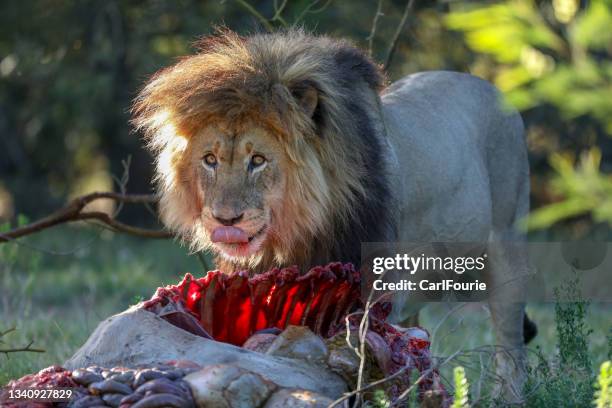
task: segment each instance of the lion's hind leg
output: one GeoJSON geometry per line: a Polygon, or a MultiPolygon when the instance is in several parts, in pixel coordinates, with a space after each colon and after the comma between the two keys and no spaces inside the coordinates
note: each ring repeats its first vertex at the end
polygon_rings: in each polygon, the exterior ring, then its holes
{"type": "Polygon", "coordinates": [[[529,320],[525,313],[525,283],[529,273],[526,243],[514,235],[515,239],[509,240],[510,236],[500,236],[492,233],[488,253],[490,261],[488,276],[489,290],[489,307],[491,314],[492,326],[497,343],[496,366],[496,371],[499,381],[494,392],[510,403],[519,403],[523,401],[523,388],[526,378],[526,363],[525,346],[527,334],[535,335],[532,330],[529,334],[525,331],[525,327],[532,329],[536,326],[529,320]]]}

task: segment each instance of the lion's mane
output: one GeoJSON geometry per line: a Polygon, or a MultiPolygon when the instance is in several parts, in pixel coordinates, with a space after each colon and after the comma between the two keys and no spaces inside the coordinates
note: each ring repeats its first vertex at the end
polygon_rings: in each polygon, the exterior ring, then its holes
{"type": "Polygon", "coordinates": [[[390,187],[385,172],[385,142],[378,95],[384,82],[378,67],[364,53],[345,41],[310,35],[301,30],[241,37],[226,29],[197,43],[198,52],[155,74],[136,99],[134,109],[136,127],[145,133],[149,146],[156,156],[156,174],[162,220],[197,250],[208,245],[198,221],[201,199],[198,195],[194,171],[184,158],[190,140],[206,123],[255,123],[276,135],[291,162],[282,210],[273,215],[274,234],[271,252],[263,258],[275,264],[295,264],[307,266],[332,260],[351,261],[359,264],[360,242],[387,240],[392,229],[389,212],[390,187]],[[306,87],[314,87],[318,94],[318,104],[313,116],[307,116],[299,104],[299,97],[306,87]]]}

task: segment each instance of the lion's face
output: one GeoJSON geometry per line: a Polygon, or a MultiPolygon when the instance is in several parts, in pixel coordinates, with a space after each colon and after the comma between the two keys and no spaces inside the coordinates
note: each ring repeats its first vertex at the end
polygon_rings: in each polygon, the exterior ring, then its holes
{"type": "Polygon", "coordinates": [[[211,249],[220,254],[217,265],[224,271],[264,271],[272,267],[296,264],[306,268],[315,263],[334,259],[358,260],[358,241],[376,241],[383,234],[386,187],[376,134],[384,128],[378,124],[379,101],[377,93],[382,84],[382,77],[376,66],[365,55],[346,43],[324,37],[313,37],[298,30],[243,38],[229,31],[201,41],[199,52],[155,74],[139,95],[134,104],[134,124],[143,131],[156,160],[156,180],[162,221],[195,251],[211,249]],[[382,194],[368,194],[373,188],[382,194]]]}
{"type": "Polygon", "coordinates": [[[269,234],[274,228],[272,214],[275,207],[279,206],[283,196],[285,180],[284,173],[286,158],[281,146],[273,135],[258,127],[251,127],[246,130],[230,130],[215,126],[209,126],[201,131],[191,142],[189,157],[192,174],[196,176],[195,189],[200,198],[201,205],[200,222],[213,248],[222,255],[230,259],[251,257],[260,251],[269,234]]]}

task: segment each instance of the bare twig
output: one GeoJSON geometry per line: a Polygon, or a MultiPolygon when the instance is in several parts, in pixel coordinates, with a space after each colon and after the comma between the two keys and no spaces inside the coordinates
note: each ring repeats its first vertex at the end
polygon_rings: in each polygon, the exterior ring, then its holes
{"type": "MultiPolygon", "coordinates": [[[[401,368],[401,369],[389,376],[368,384],[362,387],[347,393],[330,404],[328,408],[333,408],[355,395],[362,393],[372,388],[390,381],[404,373],[405,371],[414,367],[409,364],[401,368]]],[[[397,402],[398,402],[406,398],[412,390],[417,385],[437,369],[445,365],[462,352],[458,350],[441,362],[431,366],[429,369],[425,370],[417,380],[398,397],[397,402]]]]}
{"type": "Polygon", "coordinates": [[[377,5],[377,9],[373,19],[370,33],[367,38],[368,44],[368,52],[371,57],[373,53],[373,42],[376,34],[378,23],[379,18],[384,15],[382,12],[382,6],[383,0],[378,0],[377,5]]]}
{"type": "Polygon", "coordinates": [[[138,236],[148,238],[171,238],[173,235],[169,232],[162,230],[152,230],[131,226],[118,221],[108,214],[101,212],[93,212],[83,211],[87,204],[100,199],[107,199],[114,200],[121,203],[139,203],[143,204],[154,203],[157,199],[152,195],[130,195],[111,192],[95,192],[73,199],[69,204],[57,211],[39,220],[24,226],[16,228],[8,232],[0,233],[0,243],[10,242],[18,238],[38,232],[61,224],[78,221],[95,220],[114,231],[138,236]]]}
{"type": "Polygon", "coordinates": [[[396,378],[408,370],[414,368],[414,367],[409,364],[397,371],[391,375],[375,381],[368,384],[360,388],[344,394],[344,395],[336,400],[327,407],[332,408],[337,406],[351,397],[357,394],[362,393],[372,388],[390,381],[396,378]]]}
{"type": "Polygon", "coordinates": [[[316,9],[312,9],[321,2],[318,0],[313,0],[305,7],[295,20],[293,24],[296,25],[300,23],[307,14],[315,14],[320,13],[326,9],[330,5],[332,0],[327,0],[323,5],[316,9]]]}
{"type": "Polygon", "coordinates": [[[255,17],[259,20],[266,30],[270,32],[274,31],[274,28],[268,19],[256,10],[250,3],[245,0],[237,0],[235,1],[239,4],[255,17]]]}
{"type": "MultiPolygon", "coordinates": [[[[10,348],[0,349],[0,354],[4,354],[8,355],[10,353],[23,352],[27,352],[44,353],[45,350],[33,348],[32,346],[35,341],[31,341],[24,347],[10,348]]],[[[1,332],[0,333],[0,338],[16,330],[17,328],[13,327],[1,332]]],[[[5,343],[1,339],[0,342],[5,343]]]]}
{"type": "MultiPolygon", "coordinates": [[[[127,159],[121,161],[123,168],[123,172],[122,177],[118,180],[113,174],[113,178],[118,185],[120,193],[124,195],[127,194],[127,184],[129,181],[130,177],[131,155],[128,155],[127,159]]],[[[120,201],[117,207],[114,212],[113,217],[116,217],[120,213],[123,208],[124,202],[120,201]]]]}
{"type": "Polygon", "coordinates": [[[402,17],[397,27],[388,49],[388,51],[382,68],[386,71],[388,71],[395,52],[400,35],[403,30],[406,23],[411,10],[412,10],[415,0],[408,0],[405,7],[402,17]]]}
{"type": "MultiPolygon", "coordinates": [[[[364,313],[360,322],[359,329],[359,338],[360,344],[359,355],[360,361],[356,389],[362,389],[365,366],[367,356],[366,353],[366,337],[369,326],[369,313],[373,304],[372,301],[374,291],[373,288],[370,292],[364,308],[364,313]]],[[[354,408],[360,407],[361,394],[357,392],[357,397],[353,405],[354,408]]]]}
{"type": "Polygon", "coordinates": [[[400,394],[390,406],[389,408],[399,406],[405,398],[406,399],[415,386],[419,385],[421,381],[422,381],[436,370],[443,366],[452,360],[463,351],[459,349],[449,356],[443,361],[432,366],[424,372],[422,374],[414,383],[400,394]]]}
{"type": "MultiPolygon", "coordinates": [[[[0,338],[1,338],[7,334],[8,334],[16,330],[16,327],[12,327],[2,332],[0,332],[0,338]]],[[[0,342],[3,342],[1,339],[0,342]]]]}
{"type": "Polygon", "coordinates": [[[46,352],[46,351],[42,349],[32,348],[31,346],[33,345],[33,341],[30,341],[27,346],[19,348],[0,349],[0,354],[6,354],[20,352],[27,352],[42,353],[46,352]]]}
{"type": "Polygon", "coordinates": [[[75,221],[86,220],[92,220],[99,221],[103,227],[109,227],[109,229],[113,231],[146,238],[155,239],[163,239],[172,238],[173,234],[164,230],[153,230],[132,226],[118,221],[107,214],[102,212],[87,212],[81,214],[73,220],[75,221]]]}
{"type": "Polygon", "coordinates": [[[287,27],[288,25],[287,23],[282,16],[282,14],[288,2],[288,0],[283,0],[281,4],[279,6],[278,1],[279,0],[274,0],[273,4],[275,12],[274,16],[271,19],[271,21],[278,21],[283,27],[287,27]]]}
{"type": "MultiPolygon", "coordinates": [[[[387,295],[383,294],[374,300],[374,287],[369,292],[358,328],[358,338],[359,344],[353,347],[351,340],[350,317],[360,314],[360,312],[353,312],[345,317],[346,331],[346,343],[355,353],[359,358],[359,366],[357,376],[356,391],[347,396],[338,400],[331,406],[335,406],[344,401],[351,396],[356,395],[353,407],[355,408],[361,405],[361,393],[363,389],[370,386],[363,387],[366,359],[367,359],[366,348],[366,339],[369,326],[369,315],[372,307],[376,304],[384,299],[387,295]]],[[[384,379],[384,382],[396,377],[408,367],[399,370],[391,376],[384,379]]],[[[381,280],[386,275],[386,271],[381,277],[381,280]]]]}
{"type": "Polygon", "coordinates": [[[274,22],[285,28],[292,26],[299,25],[304,18],[309,14],[315,14],[320,13],[326,9],[330,5],[332,0],[327,0],[317,8],[315,8],[322,0],[313,0],[306,5],[290,25],[282,15],[288,4],[288,0],[282,0],[279,5],[279,0],[273,0],[274,15],[269,19],[261,13],[251,4],[246,0],[235,0],[235,1],[258,20],[268,32],[273,32],[275,29],[274,22]]]}

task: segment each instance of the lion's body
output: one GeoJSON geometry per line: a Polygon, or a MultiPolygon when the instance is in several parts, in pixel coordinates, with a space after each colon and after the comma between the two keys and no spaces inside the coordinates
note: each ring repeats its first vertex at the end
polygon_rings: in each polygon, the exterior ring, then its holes
{"type": "Polygon", "coordinates": [[[488,83],[469,75],[450,72],[426,72],[409,76],[393,84],[382,92],[382,112],[390,146],[395,156],[391,161],[392,188],[398,203],[398,241],[413,242],[449,241],[486,242],[494,232],[510,239],[516,220],[527,214],[529,185],[527,153],[522,122],[517,112],[503,112],[499,93],[488,83]]]}
{"type": "MultiPolygon", "coordinates": [[[[218,254],[218,266],[229,273],[246,267],[255,273],[277,266],[296,264],[304,268],[333,261],[360,263],[361,242],[400,241],[492,241],[516,238],[512,225],[528,208],[528,166],[521,119],[516,113],[502,111],[497,91],[490,84],[465,74],[435,72],[412,75],[383,90],[383,76],[369,58],[349,43],[293,30],[285,33],[264,34],[243,38],[227,32],[203,41],[199,52],[158,73],[141,93],[135,105],[136,125],[145,131],[157,159],[157,176],[163,221],[196,250],[211,249],[218,254]],[[254,154],[259,156],[257,170],[250,164],[254,154]]],[[[518,304],[491,307],[498,340],[503,345],[521,350],[523,306],[518,304]]]]}
{"type": "MultiPolygon", "coordinates": [[[[504,109],[499,93],[491,84],[469,75],[449,72],[426,72],[409,76],[393,84],[382,92],[382,114],[389,145],[389,168],[394,201],[393,221],[397,228],[396,242],[488,242],[490,252],[498,261],[489,280],[499,286],[505,286],[512,300],[493,298],[489,304],[498,344],[511,352],[498,355],[498,372],[509,381],[504,388],[506,399],[519,400],[524,373],[522,362],[524,304],[520,302],[521,279],[527,272],[526,254],[521,246],[515,244],[522,238],[516,229],[517,220],[527,215],[529,204],[529,168],[522,120],[516,111],[504,109]]],[[[417,304],[403,304],[405,312],[398,315],[404,317],[419,309],[417,304]]]]}

